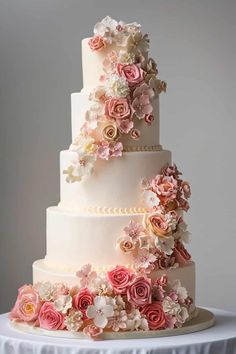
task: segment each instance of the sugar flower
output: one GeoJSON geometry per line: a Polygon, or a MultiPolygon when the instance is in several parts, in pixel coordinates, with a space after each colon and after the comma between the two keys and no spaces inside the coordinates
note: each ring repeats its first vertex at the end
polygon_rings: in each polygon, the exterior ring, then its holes
{"type": "Polygon", "coordinates": [[[95,326],[100,327],[98,328],[103,328],[107,325],[109,316],[110,317],[114,315],[114,311],[112,306],[107,304],[106,302],[106,298],[103,296],[96,296],[94,300],[94,305],[89,305],[87,311],[87,317],[93,319],[95,326]]]}
{"type": "Polygon", "coordinates": [[[135,277],[131,282],[127,290],[127,300],[136,306],[142,306],[146,304],[151,303],[151,279],[148,278],[143,276],[138,276],[140,277],[135,277]]]}
{"type": "Polygon", "coordinates": [[[76,272],[76,276],[80,279],[80,283],[82,287],[87,287],[91,286],[91,285],[96,278],[97,277],[97,273],[94,271],[92,271],[92,266],[89,264],[82,266],[82,268],[76,272]]]}
{"type": "Polygon", "coordinates": [[[119,133],[117,127],[117,125],[112,122],[107,122],[104,126],[102,130],[102,134],[104,139],[109,142],[109,141],[113,141],[117,139],[119,137],[119,133]]]}
{"type": "Polygon", "coordinates": [[[147,318],[146,320],[145,315],[142,315],[138,309],[133,309],[128,315],[127,326],[127,330],[133,331],[138,330],[148,331],[149,328],[147,318]]]}
{"type": "Polygon", "coordinates": [[[175,291],[177,295],[179,300],[183,302],[187,299],[188,295],[186,288],[182,286],[180,281],[178,280],[177,280],[173,282],[171,286],[173,290],[174,291],[175,291]]]}
{"type": "Polygon", "coordinates": [[[112,328],[113,331],[118,332],[121,328],[122,330],[126,329],[127,325],[127,319],[128,319],[126,311],[124,310],[118,311],[120,310],[115,310],[113,316],[109,319],[107,327],[110,328],[112,328]]]}
{"type": "Polygon", "coordinates": [[[144,248],[140,248],[137,253],[134,257],[134,264],[136,269],[147,269],[149,268],[151,264],[155,262],[157,258],[154,254],[150,253],[148,249],[144,248]]]}
{"type": "Polygon", "coordinates": [[[145,203],[150,209],[154,209],[156,207],[160,204],[160,200],[157,194],[151,190],[144,190],[143,195],[143,199],[145,203]]]}
{"type": "Polygon", "coordinates": [[[149,329],[154,330],[165,329],[167,325],[166,324],[166,316],[163,310],[162,303],[157,301],[153,303],[145,305],[142,309],[141,312],[144,316],[145,314],[148,323],[149,329]]]}
{"type": "Polygon", "coordinates": [[[103,38],[102,36],[98,35],[93,37],[89,40],[89,42],[88,43],[92,51],[99,51],[105,48],[106,46],[106,42],[103,38]]]}
{"type": "Polygon", "coordinates": [[[132,240],[133,239],[128,236],[126,236],[119,238],[117,241],[117,245],[122,252],[126,254],[129,254],[133,252],[135,248],[136,244],[136,242],[132,240]]]}
{"type": "Polygon", "coordinates": [[[88,176],[92,174],[94,168],[94,164],[96,160],[96,159],[95,155],[83,153],[84,152],[78,152],[77,157],[71,161],[71,165],[68,169],[63,171],[64,174],[67,174],[67,182],[72,183],[76,181],[80,181],[83,176],[88,176]]]}
{"type": "Polygon", "coordinates": [[[124,134],[128,134],[132,129],[134,125],[134,122],[132,120],[128,119],[122,119],[124,120],[117,121],[117,125],[120,132],[124,134]]]}
{"type": "Polygon", "coordinates": [[[72,332],[76,332],[82,327],[83,323],[82,316],[83,318],[83,313],[80,311],[76,311],[76,310],[72,308],[69,312],[67,316],[65,318],[64,322],[67,330],[72,332]]]}
{"type": "Polygon", "coordinates": [[[107,276],[109,281],[113,288],[116,294],[122,294],[126,293],[127,289],[131,282],[133,278],[133,274],[130,269],[126,268],[127,267],[117,265],[115,268],[107,272],[107,276]]]}
{"type": "Polygon", "coordinates": [[[124,228],[124,232],[126,236],[129,236],[133,241],[138,240],[140,236],[142,236],[146,235],[146,231],[142,224],[133,220],[132,219],[129,223],[129,225],[124,228]]]}
{"type": "Polygon", "coordinates": [[[114,74],[109,76],[108,77],[106,81],[106,92],[107,96],[126,97],[128,96],[130,91],[127,79],[125,77],[114,74]]]}
{"type": "Polygon", "coordinates": [[[174,245],[174,240],[173,236],[170,236],[166,238],[156,237],[155,240],[155,245],[159,250],[167,255],[171,255],[173,253],[174,245]]]}
{"type": "Polygon", "coordinates": [[[72,306],[72,297],[69,295],[60,295],[54,302],[54,306],[56,310],[64,314],[66,314],[68,311],[72,306]]]}
{"type": "Polygon", "coordinates": [[[87,336],[95,340],[96,338],[100,338],[98,337],[103,333],[103,329],[98,327],[93,324],[89,324],[91,325],[87,325],[83,330],[83,333],[87,336]]]}
{"type": "Polygon", "coordinates": [[[117,70],[118,74],[122,77],[123,76],[127,81],[130,87],[132,87],[136,86],[142,82],[143,82],[144,76],[144,71],[136,64],[118,64],[117,66],[117,70]]]}

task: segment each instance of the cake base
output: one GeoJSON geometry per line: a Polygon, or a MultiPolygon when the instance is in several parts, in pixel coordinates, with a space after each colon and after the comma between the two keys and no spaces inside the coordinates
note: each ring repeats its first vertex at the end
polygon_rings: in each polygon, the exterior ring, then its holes
{"type": "MultiPolygon", "coordinates": [[[[183,325],[183,327],[174,329],[168,329],[156,331],[130,331],[110,332],[106,332],[102,333],[99,337],[96,337],[96,340],[132,339],[151,338],[173,336],[186,334],[204,330],[211,327],[215,325],[215,317],[213,313],[208,310],[201,308],[197,308],[198,315],[183,325]]],[[[13,328],[22,332],[34,334],[39,335],[49,336],[62,338],[83,339],[87,339],[89,338],[82,333],[84,332],[72,332],[60,330],[53,331],[45,330],[38,327],[34,327],[30,325],[25,323],[17,322],[12,321],[10,324],[13,328]]]]}

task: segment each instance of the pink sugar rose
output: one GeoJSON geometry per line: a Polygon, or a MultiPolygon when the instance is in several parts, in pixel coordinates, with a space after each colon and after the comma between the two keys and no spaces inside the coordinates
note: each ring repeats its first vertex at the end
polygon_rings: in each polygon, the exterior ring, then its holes
{"type": "Polygon", "coordinates": [[[131,138],[135,140],[139,140],[141,135],[140,131],[137,129],[132,129],[130,133],[131,138]]]}
{"type": "Polygon", "coordinates": [[[134,64],[130,64],[126,65],[122,64],[118,64],[117,67],[118,74],[121,76],[125,76],[125,77],[128,82],[129,86],[132,86],[130,87],[140,84],[144,79],[144,72],[138,65],[134,64]]]}
{"type": "Polygon", "coordinates": [[[149,328],[149,329],[154,330],[165,329],[167,326],[166,316],[163,310],[162,306],[160,302],[156,302],[154,303],[145,305],[140,312],[145,315],[148,322],[149,328]]]}
{"type": "Polygon", "coordinates": [[[86,326],[83,331],[84,334],[90,337],[95,340],[96,338],[97,337],[102,334],[103,330],[103,329],[98,327],[93,324],[86,326]]]}
{"type": "Polygon", "coordinates": [[[88,43],[92,51],[97,51],[101,50],[106,47],[106,43],[103,38],[103,37],[98,35],[93,37],[89,40],[89,42],[88,43]]]}
{"type": "Polygon", "coordinates": [[[49,302],[45,302],[41,307],[38,319],[39,321],[39,326],[42,328],[50,330],[60,330],[65,328],[64,319],[64,318],[63,314],[57,311],[54,306],[53,303],[49,302]]]}
{"type": "Polygon", "coordinates": [[[154,119],[154,116],[151,114],[146,114],[144,119],[147,125],[149,126],[153,123],[154,119]]]}
{"type": "Polygon", "coordinates": [[[86,311],[89,305],[92,305],[94,300],[94,296],[91,293],[87,288],[83,288],[85,289],[81,289],[77,294],[73,296],[73,302],[72,300],[73,307],[77,310],[82,312],[83,314],[83,318],[85,319],[87,318],[86,313],[86,311]]]}
{"type": "Polygon", "coordinates": [[[133,280],[130,284],[127,291],[127,297],[128,301],[134,304],[134,305],[141,306],[151,303],[151,288],[152,290],[151,283],[151,279],[141,276],[133,279],[133,280]]]}
{"type": "Polygon", "coordinates": [[[127,119],[131,119],[131,118],[133,114],[133,110],[127,98],[115,98],[113,97],[105,101],[105,114],[112,119],[119,120],[127,119]]]}
{"type": "Polygon", "coordinates": [[[133,277],[133,273],[127,268],[126,267],[117,265],[113,270],[107,272],[108,279],[113,288],[117,294],[125,294],[127,290],[127,289],[131,282],[133,277]]]}
{"type": "Polygon", "coordinates": [[[147,214],[145,218],[145,224],[147,229],[155,236],[159,236],[163,238],[166,237],[168,237],[171,231],[171,227],[170,226],[165,219],[165,217],[164,215],[160,213],[155,212],[151,214],[147,214]]]}
{"type": "Polygon", "coordinates": [[[42,304],[41,303],[39,295],[33,288],[31,285],[25,285],[18,289],[18,296],[15,304],[13,308],[10,313],[10,316],[9,316],[11,320],[18,320],[27,322],[31,322],[36,320],[37,318],[42,304]]]}
{"type": "Polygon", "coordinates": [[[178,241],[177,243],[176,241],[175,247],[173,252],[173,256],[174,256],[177,263],[181,266],[185,265],[189,263],[191,259],[191,256],[186,249],[183,244],[183,243],[178,241]]]}

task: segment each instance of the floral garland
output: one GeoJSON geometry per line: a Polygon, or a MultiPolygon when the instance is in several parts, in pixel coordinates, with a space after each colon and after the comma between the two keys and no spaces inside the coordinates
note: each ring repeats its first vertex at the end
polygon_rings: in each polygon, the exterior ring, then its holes
{"type": "Polygon", "coordinates": [[[85,265],[77,273],[78,285],[70,288],[61,283],[53,284],[49,282],[32,285],[25,285],[18,290],[18,297],[9,317],[13,321],[17,321],[27,323],[35,327],[39,327],[48,330],[65,330],[73,332],[82,331],[85,335],[98,340],[104,331],[141,331],[169,329],[180,327],[185,323],[191,310],[192,300],[188,295],[186,290],[178,280],[170,284],[166,276],[159,277],[152,281],[147,277],[122,266],[118,266],[104,274],[98,274],[92,270],[91,265],[85,265]]]}
{"type": "Polygon", "coordinates": [[[147,34],[141,34],[140,25],[136,23],[125,24],[124,22],[118,22],[106,16],[101,22],[96,24],[94,28],[94,37],[91,38],[88,43],[92,51],[101,51],[113,44],[122,49],[118,51],[112,50],[108,52],[103,63],[104,74],[100,77],[100,85],[95,88],[90,94],[91,107],[86,113],[85,120],[79,135],[70,146],[70,150],[77,153],[77,157],[72,161],[70,166],[62,172],[66,175],[66,181],[69,183],[81,181],[82,177],[90,175],[93,171],[95,163],[97,159],[108,160],[114,157],[121,157],[124,149],[121,140],[122,136],[129,135],[131,139],[139,140],[141,133],[135,126],[136,122],[142,120],[150,127],[154,119],[152,101],[155,96],[166,90],[166,83],[157,78],[158,71],[156,63],[153,59],[148,57],[149,43],[149,39],[147,34]]]}
{"type": "Polygon", "coordinates": [[[149,273],[154,270],[172,268],[185,265],[191,262],[191,256],[186,249],[183,243],[189,242],[189,234],[186,223],[184,221],[181,210],[186,211],[189,209],[188,199],[192,193],[188,182],[184,181],[180,178],[181,173],[177,169],[176,165],[169,165],[162,169],[161,173],[150,180],[142,180],[143,198],[148,210],[143,219],[143,224],[131,220],[128,226],[124,227],[122,237],[118,238],[117,243],[118,248],[125,254],[132,254],[135,268],[138,272],[149,273]]]}

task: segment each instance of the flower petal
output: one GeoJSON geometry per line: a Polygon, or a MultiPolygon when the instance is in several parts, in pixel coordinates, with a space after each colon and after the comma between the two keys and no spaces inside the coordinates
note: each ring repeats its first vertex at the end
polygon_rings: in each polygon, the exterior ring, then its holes
{"type": "Polygon", "coordinates": [[[107,326],[108,321],[105,315],[101,313],[95,315],[97,316],[94,319],[94,323],[97,327],[101,328],[105,328],[106,324],[107,326]]]}

